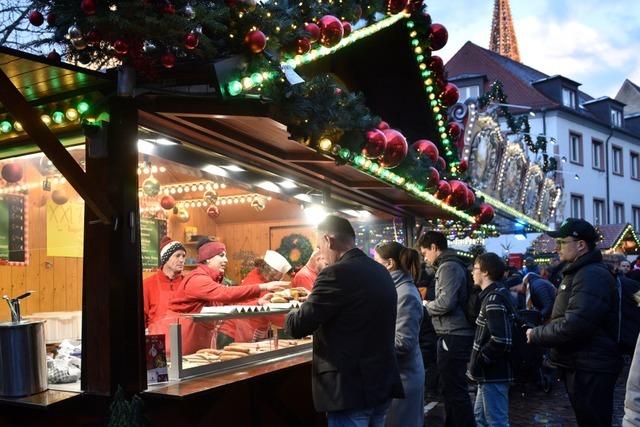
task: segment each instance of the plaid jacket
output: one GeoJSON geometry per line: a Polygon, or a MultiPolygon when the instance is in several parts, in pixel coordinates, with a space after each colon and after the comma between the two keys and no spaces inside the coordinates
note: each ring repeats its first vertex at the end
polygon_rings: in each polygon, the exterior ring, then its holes
{"type": "Polygon", "coordinates": [[[481,309],[476,322],[476,329],[468,373],[469,377],[480,383],[497,382],[512,382],[514,378],[513,371],[508,359],[512,346],[512,335],[513,315],[508,305],[508,298],[511,298],[508,290],[498,283],[494,283],[480,293],[481,309]]]}

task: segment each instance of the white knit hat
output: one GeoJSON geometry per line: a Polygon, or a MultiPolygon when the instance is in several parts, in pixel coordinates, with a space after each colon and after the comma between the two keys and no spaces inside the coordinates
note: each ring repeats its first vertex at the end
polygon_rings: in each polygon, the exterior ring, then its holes
{"type": "Polygon", "coordinates": [[[285,257],[284,257],[279,253],[275,251],[271,250],[267,250],[264,256],[265,263],[275,270],[285,275],[292,267],[285,257]]]}

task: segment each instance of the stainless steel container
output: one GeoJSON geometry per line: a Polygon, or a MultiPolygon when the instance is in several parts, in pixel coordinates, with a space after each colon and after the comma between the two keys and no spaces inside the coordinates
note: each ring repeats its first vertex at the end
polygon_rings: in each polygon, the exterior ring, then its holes
{"type": "Polygon", "coordinates": [[[48,388],[46,358],[46,351],[44,335],[44,321],[28,320],[0,323],[0,397],[17,397],[26,396],[42,392],[48,388]]]}

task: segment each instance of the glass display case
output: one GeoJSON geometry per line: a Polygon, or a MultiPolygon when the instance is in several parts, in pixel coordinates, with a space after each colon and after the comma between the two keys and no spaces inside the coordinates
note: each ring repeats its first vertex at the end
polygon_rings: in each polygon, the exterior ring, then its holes
{"type": "Polygon", "coordinates": [[[294,339],[286,336],[283,329],[285,316],[290,311],[299,307],[300,302],[295,301],[287,303],[274,303],[261,306],[251,305],[219,306],[205,307],[201,313],[179,315],[177,322],[169,325],[169,336],[171,352],[169,358],[169,380],[178,380],[204,374],[220,372],[243,366],[275,361],[288,356],[311,350],[311,336],[300,339],[294,339]],[[189,349],[183,344],[187,334],[195,329],[199,335],[199,342],[210,342],[209,347],[204,346],[193,351],[193,345],[189,349]],[[208,336],[203,340],[203,334],[208,336]]]}

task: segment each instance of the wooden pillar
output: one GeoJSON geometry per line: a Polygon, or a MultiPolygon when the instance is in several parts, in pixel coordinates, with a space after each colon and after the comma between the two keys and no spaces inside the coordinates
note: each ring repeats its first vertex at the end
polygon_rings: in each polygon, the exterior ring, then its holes
{"type": "Polygon", "coordinates": [[[106,158],[87,158],[87,175],[95,190],[105,192],[108,200],[117,213],[117,221],[110,225],[103,225],[96,221],[96,217],[89,209],[85,209],[84,265],[83,284],[83,354],[82,385],[84,390],[90,394],[111,395],[120,384],[127,393],[136,393],[146,388],[146,375],[144,353],[144,322],[142,304],[142,281],[138,199],[137,168],[138,160],[137,139],[138,114],[134,98],[116,98],[109,102],[110,120],[107,131],[108,151],[106,158]]]}

